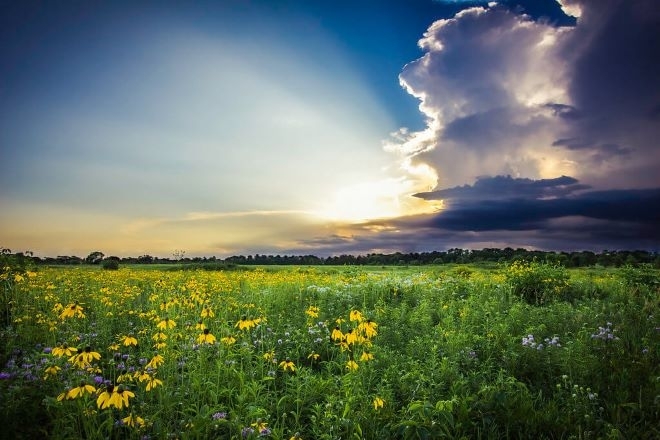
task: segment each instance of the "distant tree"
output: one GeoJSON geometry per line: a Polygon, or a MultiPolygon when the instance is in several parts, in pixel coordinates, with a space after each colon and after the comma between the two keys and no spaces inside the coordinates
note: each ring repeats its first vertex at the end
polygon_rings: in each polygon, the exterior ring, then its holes
{"type": "Polygon", "coordinates": [[[99,251],[95,251],[91,253],[85,258],[85,262],[89,264],[98,264],[103,260],[104,256],[105,255],[101,252],[99,251]]]}

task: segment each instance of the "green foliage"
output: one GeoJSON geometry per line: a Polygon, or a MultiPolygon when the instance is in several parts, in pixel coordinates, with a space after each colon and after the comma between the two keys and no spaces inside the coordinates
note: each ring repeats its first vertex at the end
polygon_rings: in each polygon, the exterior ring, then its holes
{"type": "Polygon", "coordinates": [[[543,305],[551,302],[561,297],[566,292],[568,285],[569,275],[566,269],[561,266],[544,263],[517,261],[507,267],[506,272],[506,276],[507,280],[511,286],[513,294],[521,298],[530,304],[537,305],[543,305]]]}
{"type": "Polygon", "coordinates": [[[488,439],[509,438],[532,439],[660,438],[658,401],[660,368],[660,303],[647,287],[632,289],[617,270],[563,271],[553,266],[520,263],[502,271],[421,269],[391,270],[288,268],[273,270],[230,271],[134,269],[126,268],[114,273],[88,268],[49,268],[12,278],[12,315],[0,334],[5,355],[0,361],[0,438],[168,439],[290,439],[298,433],[301,439],[488,439]],[[98,409],[96,399],[102,388],[96,377],[120,384],[135,393],[128,408],[98,409]],[[358,325],[359,319],[377,322],[377,334],[368,343],[343,345],[329,336],[337,324],[344,334],[358,325]],[[81,349],[89,345],[101,354],[90,371],[75,367],[68,356],[55,356],[51,350],[65,343],[81,349]],[[521,300],[513,288],[527,280],[540,291],[543,302],[521,300]],[[97,388],[96,393],[73,399],[57,397],[79,385],[81,380],[97,388]],[[149,391],[135,376],[148,371],[164,383],[149,391]],[[201,321],[218,340],[213,344],[199,343],[201,321]],[[264,318],[248,330],[236,327],[242,319],[264,318]],[[123,420],[130,415],[145,419],[142,426],[128,426],[123,420]],[[151,370],[145,363],[162,354],[163,363],[151,370]],[[289,358],[296,371],[284,371],[280,363],[289,358]],[[159,325],[167,317],[177,322],[175,326],[159,325]],[[137,345],[125,343],[127,336],[137,337],[137,345]],[[566,297],[566,290],[573,292],[570,302],[556,300],[566,297]],[[349,359],[357,362],[357,370],[347,369],[349,359]],[[230,335],[236,339],[231,344],[221,340],[230,335]],[[374,359],[360,359],[366,350],[374,359]],[[46,368],[62,367],[51,375],[46,368]]]}
{"type": "Polygon", "coordinates": [[[115,259],[105,259],[101,264],[102,269],[107,270],[118,270],[119,268],[119,263],[120,262],[115,259]]]}

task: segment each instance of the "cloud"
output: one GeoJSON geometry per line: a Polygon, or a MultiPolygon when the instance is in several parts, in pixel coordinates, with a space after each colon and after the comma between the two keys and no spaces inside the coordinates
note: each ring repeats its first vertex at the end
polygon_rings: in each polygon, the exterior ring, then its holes
{"type": "Polygon", "coordinates": [[[426,164],[437,171],[439,184],[446,187],[463,184],[483,175],[510,175],[535,179],[548,179],[563,175],[574,176],[586,184],[601,188],[652,187],[660,184],[660,177],[651,173],[651,168],[660,165],[660,151],[657,147],[660,130],[657,120],[660,96],[660,35],[657,31],[660,13],[654,0],[627,1],[623,0],[563,0],[562,10],[578,18],[574,26],[559,26],[554,21],[522,14],[520,8],[511,8],[516,2],[468,8],[449,19],[438,20],[430,26],[419,43],[425,55],[405,66],[400,76],[401,85],[420,101],[420,109],[427,119],[427,129],[417,132],[400,132],[386,147],[405,156],[414,164],[426,164]]]}

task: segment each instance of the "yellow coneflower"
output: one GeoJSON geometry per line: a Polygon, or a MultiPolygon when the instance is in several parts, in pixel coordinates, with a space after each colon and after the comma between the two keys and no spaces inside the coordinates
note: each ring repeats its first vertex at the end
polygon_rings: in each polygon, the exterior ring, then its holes
{"type": "Polygon", "coordinates": [[[346,333],[345,338],[345,340],[346,344],[350,346],[351,345],[357,342],[358,338],[358,334],[351,329],[346,333]]]}
{"type": "Polygon", "coordinates": [[[362,332],[364,336],[370,339],[377,335],[377,330],[378,325],[374,322],[370,320],[366,320],[366,321],[360,323],[358,327],[358,330],[362,332]]]}
{"type": "Polygon", "coordinates": [[[197,338],[197,343],[200,344],[208,344],[210,345],[215,344],[216,340],[215,335],[211,334],[209,329],[207,327],[197,338]]]}
{"type": "Polygon", "coordinates": [[[244,316],[237,322],[238,323],[234,326],[239,328],[239,330],[248,330],[252,328],[257,326],[262,320],[261,318],[250,319],[244,316]]]}
{"type": "Polygon", "coordinates": [[[63,309],[59,316],[60,319],[64,320],[64,319],[77,317],[78,318],[85,318],[85,315],[83,311],[83,307],[76,302],[68,305],[63,309]]]}
{"type": "Polygon", "coordinates": [[[317,318],[319,315],[319,307],[315,306],[309,306],[307,310],[304,312],[311,318],[317,318]]]}
{"type": "Polygon", "coordinates": [[[150,377],[147,381],[146,387],[146,391],[150,391],[158,386],[162,386],[163,384],[162,380],[158,379],[154,377],[150,377]]]}
{"type": "Polygon", "coordinates": [[[357,363],[353,360],[349,360],[346,365],[346,367],[349,371],[353,372],[357,370],[359,367],[357,363]]]}
{"type": "Polygon", "coordinates": [[[202,331],[207,328],[203,321],[199,320],[195,326],[195,329],[198,330],[202,331]]]}
{"type": "Polygon", "coordinates": [[[157,328],[163,330],[171,329],[175,327],[176,326],[176,322],[170,318],[166,317],[157,324],[157,328]]]}
{"type": "Polygon", "coordinates": [[[263,357],[266,361],[273,362],[275,358],[275,354],[274,350],[270,350],[270,351],[264,353],[263,356],[263,357]]]}
{"type": "Polygon", "coordinates": [[[367,351],[364,351],[361,356],[360,359],[362,361],[369,361],[374,359],[374,358],[373,354],[367,351]]]}
{"type": "Polygon", "coordinates": [[[279,367],[281,368],[285,371],[289,371],[294,372],[296,369],[296,367],[293,361],[292,362],[289,358],[285,358],[287,359],[281,362],[280,361],[279,367]]]}
{"type": "Polygon", "coordinates": [[[381,398],[379,397],[375,397],[373,401],[373,405],[375,410],[377,410],[384,407],[384,405],[385,401],[381,398]]]}
{"type": "Polygon", "coordinates": [[[69,356],[71,356],[78,351],[76,347],[70,347],[65,343],[60,346],[56,347],[53,348],[51,354],[57,357],[69,356]]]}
{"type": "Polygon", "coordinates": [[[57,374],[61,369],[59,366],[50,366],[46,368],[45,368],[44,372],[45,372],[44,380],[48,379],[48,378],[56,376],[57,374]]]}
{"type": "Polygon", "coordinates": [[[138,342],[136,338],[134,336],[130,335],[123,337],[123,339],[122,344],[125,346],[137,346],[138,342]]]}
{"type": "Polygon", "coordinates": [[[320,354],[316,353],[317,352],[312,352],[312,353],[308,355],[308,359],[312,360],[313,362],[318,360],[320,358],[320,354]]]}
{"type": "Polygon", "coordinates": [[[214,317],[215,315],[213,311],[206,305],[205,305],[201,313],[201,317],[203,318],[210,317],[214,317]]]}
{"type": "Polygon", "coordinates": [[[108,350],[111,351],[118,351],[120,347],[119,344],[115,343],[114,343],[109,346],[108,345],[108,350]]]}
{"type": "Polygon", "coordinates": [[[134,393],[121,387],[115,387],[112,385],[108,385],[105,391],[102,392],[98,397],[96,402],[99,409],[105,409],[113,406],[119,409],[129,406],[129,399],[135,397],[134,393]]]}
{"type": "Polygon", "coordinates": [[[100,353],[91,350],[91,347],[87,346],[83,351],[69,358],[69,362],[82,369],[85,369],[91,367],[91,362],[95,360],[100,360],[101,358],[100,353]]]}
{"type": "Polygon", "coordinates": [[[155,369],[157,368],[165,362],[164,358],[160,354],[156,354],[146,365],[147,368],[151,368],[155,369]]]}
{"type": "Polygon", "coordinates": [[[343,340],[344,336],[344,335],[341,331],[339,326],[336,326],[333,330],[331,334],[331,339],[336,342],[339,342],[343,340]]]}
{"type": "Polygon", "coordinates": [[[158,350],[165,348],[167,345],[167,343],[163,342],[158,342],[154,344],[153,347],[158,350]]]}
{"type": "Polygon", "coordinates": [[[221,342],[227,346],[230,346],[236,343],[236,337],[235,339],[232,335],[221,338],[221,342]]]}
{"type": "Polygon", "coordinates": [[[357,310],[351,310],[351,311],[349,315],[349,320],[352,322],[356,321],[358,322],[362,322],[364,318],[361,312],[357,310]]]}
{"type": "Polygon", "coordinates": [[[66,393],[66,399],[75,399],[79,397],[83,397],[86,394],[92,395],[96,392],[96,388],[94,386],[81,382],[79,386],[73,388],[66,393]]]}
{"type": "Polygon", "coordinates": [[[122,419],[123,424],[130,427],[137,428],[144,427],[145,423],[144,419],[138,416],[134,416],[132,413],[126,417],[122,419]]]}
{"type": "Polygon", "coordinates": [[[291,436],[289,440],[303,440],[299,433],[297,432],[292,436],[291,436]]]}

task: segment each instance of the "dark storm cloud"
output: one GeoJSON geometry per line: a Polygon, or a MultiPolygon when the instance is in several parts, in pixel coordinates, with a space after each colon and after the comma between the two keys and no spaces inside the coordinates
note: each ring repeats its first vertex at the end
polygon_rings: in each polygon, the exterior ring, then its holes
{"type": "Polygon", "coordinates": [[[577,179],[566,176],[549,179],[534,180],[525,178],[513,178],[509,176],[497,176],[493,177],[479,177],[474,185],[466,185],[434,191],[416,194],[416,196],[427,200],[451,200],[458,199],[462,201],[473,200],[478,201],[504,199],[534,199],[560,197],[565,196],[580,190],[588,190],[589,186],[578,183],[577,179]]]}

